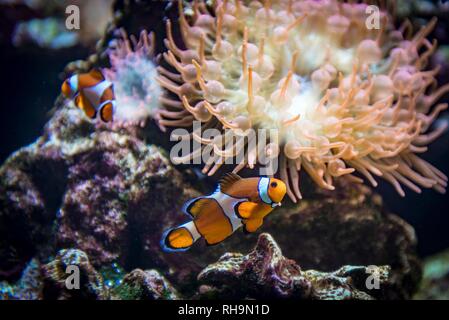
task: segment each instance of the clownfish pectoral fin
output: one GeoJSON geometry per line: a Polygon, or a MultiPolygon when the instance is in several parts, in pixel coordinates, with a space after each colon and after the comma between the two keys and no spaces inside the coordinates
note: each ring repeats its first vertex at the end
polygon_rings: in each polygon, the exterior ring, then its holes
{"type": "Polygon", "coordinates": [[[250,218],[256,213],[259,206],[257,203],[248,201],[238,203],[235,207],[235,212],[237,216],[243,219],[248,219],[250,218]]]}
{"type": "Polygon", "coordinates": [[[95,79],[96,79],[100,81],[104,81],[105,79],[105,78],[103,74],[100,70],[96,69],[92,69],[89,73],[89,75],[95,79]]]}
{"type": "Polygon", "coordinates": [[[263,223],[263,219],[248,219],[243,221],[244,225],[244,231],[251,233],[256,231],[263,223]]]}
{"type": "Polygon", "coordinates": [[[85,97],[82,93],[79,93],[75,99],[75,103],[80,109],[84,111],[84,112],[89,118],[94,119],[96,116],[96,111],[95,109],[89,101],[85,97]]]}
{"type": "Polygon", "coordinates": [[[76,106],[80,109],[84,111],[84,102],[80,94],[77,94],[75,97],[74,102],[76,106]]]}
{"type": "Polygon", "coordinates": [[[188,250],[193,244],[196,241],[201,237],[197,230],[195,225],[193,221],[191,221],[173,229],[171,229],[165,232],[162,238],[161,243],[163,250],[169,252],[184,251],[188,250]]]}
{"type": "Polygon", "coordinates": [[[212,200],[208,198],[204,197],[200,197],[191,200],[185,204],[184,208],[184,212],[186,213],[193,218],[197,216],[201,211],[203,207],[207,205],[212,200]]]}
{"type": "Polygon", "coordinates": [[[227,173],[220,179],[219,183],[220,191],[225,192],[225,193],[231,188],[234,183],[242,179],[240,176],[234,173],[227,173]]]}
{"type": "Polygon", "coordinates": [[[114,109],[113,104],[112,102],[107,102],[101,106],[100,111],[99,110],[101,120],[107,123],[107,122],[111,122],[113,119],[113,113],[114,109]]]}

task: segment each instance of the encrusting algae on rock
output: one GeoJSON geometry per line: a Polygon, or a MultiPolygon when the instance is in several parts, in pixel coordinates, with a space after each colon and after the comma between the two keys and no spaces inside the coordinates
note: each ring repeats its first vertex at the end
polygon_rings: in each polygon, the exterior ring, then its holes
{"type": "MultiPolygon", "coordinates": [[[[375,294],[377,299],[382,292],[368,289],[365,284],[370,274],[367,267],[359,266],[346,266],[334,272],[325,273],[312,270],[303,271],[293,260],[285,258],[277,244],[269,234],[264,233],[259,236],[258,243],[252,252],[247,255],[243,255],[239,253],[227,253],[221,257],[219,261],[205,268],[198,276],[199,281],[205,284],[200,291],[202,297],[212,297],[216,295],[223,297],[256,298],[292,298],[330,300],[372,300],[375,294]]],[[[386,266],[376,267],[380,286],[385,287],[391,280],[390,267],[386,266]]]]}
{"type": "MultiPolygon", "coordinates": [[[[426,66],[437,45],[426,38],[435,26],[435,19],[413,35],[407,22],[395,30],[392,14],[384,10],[380,12],[378,29],[368,29],[365,23],[368,4],[335,1],[230,1],[222,0],[210,5],[204,1],[196,1],[186,9],[179,0],[179,26],[186,50],[182,50],[174,40],[172,22],[167,20],[167,49],[164,58],[173,71],[164,68],[158,78],[160,85],[174,94],[162,100],[165,105],[160,126],[191,127],[194,120],[202,122],[202,128],[219,128],[223,134],[213,139],[203,138],[199,129],[184,137],[212,147],[213,161],[204,167],[203,173],[214,174],[228,158],[234,157],[245,147],[237,144],[225,145],[226,136],[237,131],[243,136],[248,129],[276,129],[279,133],[279,141],[266,141],[265,153],[269,156],[280,156],[280,176],[288,184],[288,194],[293,201],[302,198],[299,186],[299,173],[303,168],[321,188],[333,190],[335,177],[346,176],[356,182],[364,181],[352,174],[357,172],[377,187],[376,177],[380,177],[390,182],[401,196],[405,194],[402,185],[418,193],[424,188],[431,188],[443,194],[447,185],[447,176],[417,155],[427,150],[427,145],[439,137],[447,128],[447,123],[441,122],[431,127],[439,113],[447,108],[447,104],[435,104],[449,89],[448,85],[437,88],[435,78],[439,69],[426,70],[426,66]]],[[[253,149],[245,150],[245,159],[234,168],[235,173],[247,166],[252,168],[258,163],[257,144],[253,149]]],[[[181,161],[188,161],[199,155],[193,153],[181,161]]]]}

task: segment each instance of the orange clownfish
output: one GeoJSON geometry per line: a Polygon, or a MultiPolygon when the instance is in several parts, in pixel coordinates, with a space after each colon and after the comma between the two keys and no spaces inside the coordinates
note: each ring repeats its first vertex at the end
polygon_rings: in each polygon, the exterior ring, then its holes
{"type": "Polygon", "coordinates": [[[101,71],[95,69],[87,73],[74,75],[64,81],[62,85],[61,90],[65,97],[70,99],[74,99],[75,105],[81,109],[89,118],[93,119],[99,114],[102,121],[109,122],[113,120],[116,104],[112,83],[106,80],[101,71]]]}
{"type": "Polygon", "coordinates": [[[186,203],[184,210],[193,220],[165,232],[161,242],[164,251],[184,251],[188,249],[200,238],[204,238],[208,246],[220,243],[242,226],[246,232],[254,232],[262,225],[264,217],[270,213],[276,206],[280,206],[286,192],[286,186],[283,181],[274,178],[262,177],[242,178],[236,174],[230,173],[222,178],[216,191],[211,195],[193,199],[186,203]]]}

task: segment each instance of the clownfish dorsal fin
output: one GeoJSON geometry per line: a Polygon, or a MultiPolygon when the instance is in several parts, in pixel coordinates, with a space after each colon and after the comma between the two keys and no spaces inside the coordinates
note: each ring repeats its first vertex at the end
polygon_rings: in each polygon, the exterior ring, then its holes
{"type": "Polygon", "coordinates": [[[242,179],[239,175],[236,174],[231,172],[226,174],[220,179],[219,184],[220,191],[225,192],[226,192],[231,188],[234,183],[242,179]]]}
{"type": "Polygon", "coordinates": [[[105,79],[104,75],[102,73],[99,69],[92,69],[89,73],[89,75],[96,79],[100,81],[104,81],[105,79]]]}

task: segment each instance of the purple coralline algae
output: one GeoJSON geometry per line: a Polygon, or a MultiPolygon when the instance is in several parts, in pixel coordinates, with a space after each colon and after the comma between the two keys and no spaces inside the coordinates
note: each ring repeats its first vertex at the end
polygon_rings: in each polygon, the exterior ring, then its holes
{"type": "Polygon", "coordinates": [[[102,300],[108,298],[108,293],[104,286],[103,279],[90,263],[86,254],[79,250],[61,250],[52,261],[42,266],[41,270],[44,280],[44,284],[43,293],[46,299],[56,299],[60,300],[75,299],[97,299],[102,300]],[[70,277],[72,274],[80,278],[72,281],[70,277]]]}
{"type": "Polygon", "coordinates": [[[113,291],[113,296],[118,299],[127,300],[175,300],[179,299],[178,293],[171,285],[164,276],[162,276],[157,270],[147,270],[135,269],[124,277],[121,285],[113,291]]]}
{"type": "Polygon", "coordinates": [[[42,279],[40,272],[40,263],[36,259],[32,259],[26,266],[23,270],[21,277],[17,281],[12,283],[5,281],[0,281],[0,300],[34,300],[41,299],[42,297],[43,284],[42,279]]]}
{"type": "MultiPolygon", "coordinates": [[[[257,244],[253,251],[246,255],[238,253],[227,253],[221,257],[219,261],[205,268],[198,276],[199,281],[205,284],[199,292],[202,298],[211,296],[222,297],[255,298],[290,298],[327,300],[356,299],[369,300],[374,298],[374,289],[372,293],[366,285],[368,277],[373,273],[366,267],[360,266],[346,266],[334,272],[320,272],[313,270],[303,271],[295,261],[285,258],[282,254],[281,250],[270,234],[263,233],[259,237],[257,244]]],[[[388,284],[390,280],[390,266],[378,266],[375,271],[378,275],[379,288],[388,284]]],[[[376,295],[377,298],[383,298],[376,295]]]]}
{"type": "Polygon", "coordinates": [[[178,293],[163,275],[156,270],[146,270],[136,269],[123,276],[115,287],[111,288],[108,284],[110,274],[97,271],[90,262],[85,252],[75,249],[62,249],[47,264],[41,264],[35,258],[31,260],[23,271],[20,279],[12,283],[5,281],[0,282],[0,300],[26,300],[47,299],[51,300],[86,299],[104,300],[108,299],[115,300],[157,300],[168,299],[172,300],[179,299],[178,293]]]}

